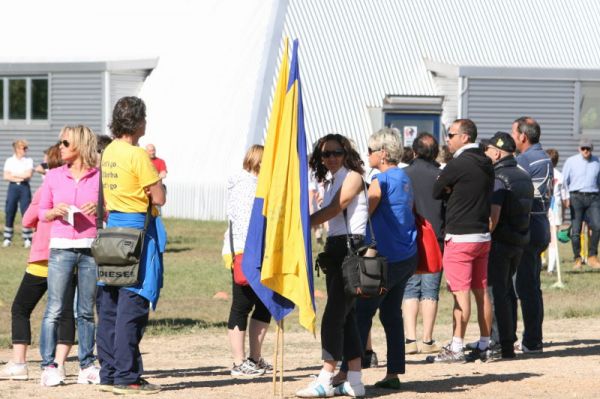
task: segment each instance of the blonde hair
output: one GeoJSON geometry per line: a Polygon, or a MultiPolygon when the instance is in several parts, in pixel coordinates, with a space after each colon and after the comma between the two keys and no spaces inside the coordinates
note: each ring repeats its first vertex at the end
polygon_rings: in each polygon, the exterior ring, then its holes
{"type": "Polygon", "coordinates": [[[83,125],[69,126],[62,127],[59,137],[63,137],[64,133],[68,135],[70,139],[70,146],[71,146],[78,151],[84,165],[90,168],[97,166],[97,141],[96,136],[91,129],[83,125]]]}
{"type": "Polygon", "coordinates": [[[265,148],[261,145],[252,145],[247,151],[243,163],[243,168],[247,171],[258,175],[260,168],[262,157],[265,148]]]}
{"type": "Polygon", "coordinates": [[[20,147],[28,147],[28,143],[26,140],[22,139],[15,140],[12,144],[13,149],[15,150],[20,147]]]}
{"type": "Polygon", "coordinates": [[[381,150],[386,150],[387,155],[384,159],[389,163],[394,164],[398,164],[401,159],[403,152],[403,146],[399,130],[395,128],[384,128],[371,135],[368,141],[369,148],[374,151],[381,150]]]}

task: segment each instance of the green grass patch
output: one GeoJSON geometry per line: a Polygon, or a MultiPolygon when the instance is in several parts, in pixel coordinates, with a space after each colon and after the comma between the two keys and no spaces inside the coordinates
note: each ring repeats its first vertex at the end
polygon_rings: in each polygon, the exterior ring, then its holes
{"type": "MultiPolygon", "coordinates": [[[[221,256],[223,235],[227,225],[223,222],[208,222],[173,219],[164,219],[169,237],[165,261],[164,287],[156,311],[151,313],[147,335],[165,335],[189,333],[203,329],[225,330],[231,301],[212,298],[217,291],[231,292],[231,273],[224,268],[221,256]]],[[[582,317],[599,317],[600,307],[594,300],[600,281],[600,273],[594,271],[572,272],[570,245],[561,245],[563,264],[565,288],[561,289],[550,288],[556,279],[543,273],[542,280],[546,318],[551,319],[582,317]]],[[[0,322],[0,347],[10,346],[11,322],[10,309],[14,296],[25,270],[29,250],[23,249],[20,237],[19,221],[17,219],[14,246],[0,249],[0,322]]],[[[451,297],[442,286],[438,323],[449,324],[452,304],[451,297]]],[[[44,299],[32,314],[32,330],[34,344],[39,341],[40,323],[45,305],[44,299]]],[[[297,310],[286,319],[286,330],[299,330],[297,310]]],[[[324,276],[315,277],[315,288],[325,293],[324,276]]],[[[317,299],[319,325],[326,299],[317,299]]],[[[320,246],[314,245],[314,254],[320,250],[320,246]]]]}

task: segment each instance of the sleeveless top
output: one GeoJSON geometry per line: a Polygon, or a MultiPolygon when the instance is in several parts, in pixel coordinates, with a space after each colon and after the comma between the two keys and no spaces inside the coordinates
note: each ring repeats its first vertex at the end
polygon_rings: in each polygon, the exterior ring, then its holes
{"type": "MultiPolygon", "coordinates": [[[[329,228],[328,237],[341,236],[348,234],[365,235],[368,213],[366,196],[363,190],[354,197],[346,209],[347,213],[349,232],[346,226],[343,211],[328,221],[329,228]]],[[[323,202],[323,207],[329,205],[341,187],[345,179],[349,172],[345,167],[341,167],[333,176],[329,172],[325,184],[325,190],[323,202]]]]}

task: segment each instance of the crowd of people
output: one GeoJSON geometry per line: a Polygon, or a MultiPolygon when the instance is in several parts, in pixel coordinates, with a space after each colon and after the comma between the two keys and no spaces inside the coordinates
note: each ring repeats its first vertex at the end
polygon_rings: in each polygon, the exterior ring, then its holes
{"type": "MultiPolygon", "coordinates": [[[[318,244],[324,245],[318,263],[326,278],[327,298],[320,331],[323,364],[318,376],[295,394],[299,397],[365,396],[361,369],[378,365],[370,335],[373,317],[377,311],[385,331],[387,350],[387,371],[374,386],[389,389],[401,389],[400,375],[405,373],[405,354],[424,353],[430,363],[472,362],[514,358],[518,353],[533,354],[543,351],[543,301],[540,278],[542,253],[548,248],[550,273],[559,256],[553,237],[562,224],[564,210],[571,208],[574,269],[585,263],[597,269],[600,168],[598,158],[591,156],[592,142],[585,137],[579,144],[579,153],[566,161],[563,176],[557,169],[558,151],[542,149],[540,125],[533,118],[525,116],[515,120],[510,132],[497,132],[491,139],[477,141],[477,126],[470,119],[457,119],[448,129],[445,145],[441,147],[433,135],[421,132],[412,143],[412,148],[403,148],[400,131],[386,127],[368,138],[368,164],[372,172],[368,174],[354,143],[342,134],[329,134],[318,140],[309,159],[311,174],[311,222],[318,244]],[[451,340],[443,347],[433,339],[442,273],[415,274],[417,262],[417,240],[416,215],[431,223],[443,255],[443,275],[453,299],[451,340]],[[342,266],[348,244],[355,249],[375,241],[378,252],[388,260],[387,290],[381,296],[368,298],[350,296],[345,293],[342,266]],[[480,339],[470,343],[464,342],[471,311],[471,292],[475,300],[480,339]],[[579,237],[583,220],[592,230],[588,259],[582,258],[579,237]],[[522,338],[518,340],[516,323],[519,302],[524,324],[522,338]],[[417,316],[420,311],[423,319],[422,338],[417,342],[417,316]]],[[[262,305],[248,286],[240,287],[232,276],[234,298],[230,315],[229,332],[234,360],[231,376],[259,376],[273,369],[260,357],[260,347],[270,318],[261,318],[262,305]],[[250,357],[245,358],[244,335],[248,315],[254,307],[250,330],[250,357]]],[[[256,184],[256,173],[244,161],[244,172],[229,180],[228,217],[233,224],[225,236],[223,252],[227,265],[234,265],[234,257],[243,255],[244,235],[256,184]]]]}
{"type": "MultiPolygon", "coordinates": [[[[600,160],[592,155],[593,143],[585,137],[579,142],[579,153],[566,160],[562,175],[557,169],[558,151],[542,149],[540,125],[527,115],[514,121],[511,132],[498,132],[489,139],[477,141],[477,126],[470,119],[457,119],[449,126],[444,147],[430,133],[420,133],[406,149],[399,130],[386,127],[372,134],[367,140],[369,175],[353,141],[340,134],[328,134],[318,140],[309,159],[312,200],[310,222],[323,246],[319,266],[325,274],[327,298],[320,331],[322,366],[317,377],[295,393],[298,397],[365,396],[362,368],[378,366],[371,339],[372,320],[377,310],[385,332],[387,351],[386,372],[374,386],[394,390],[401,389],[400,375],[406,372],[406,354],[424,353],[431,364],[512,359],[519,353],[542,353],[544,308],[541,287],[542,253],[548,248],[550,273],[559,257],[555,237],[566,209],[570,209],[574,269],[600,267],[596,252],[600,235],[600,160]],[[443,273],[453,300],[451,340],[443,347],[433,339],[442,279],[442,272],[417,274],[418,217],[430,222],[443,257],[443,273]],[[342,265],[348,249],[376,243],[377,252],[388,260],[385,291],[374,297],[349,296],[345,291],[342,265]],[[476,342],[464,343],[471,312],[471,292],[475,299],[480,338],[476,342]],[[580,236],[583,222],[592,230],[587,259],[582,254],[580,236]],[[519,341],[516,322],[519,302],[525,326],[519,341]],[[422,338],[417,341],[417,316],[422,313],[422,338]]],[[[21,204],[24,246],[31,248],[26,271],[12,306],[13,358],[0,371],[0,379],[27,380],[26,352],[31,342],[30,314],[47,290],[48,299],[42,322],[40,345],[43,386],[62,385],[66,378],[64,364],[78,331],[79,384],[98,384],[100,389],[118,394],[157,393],[162,388],[145,380],[140,344],[151,308],[156,308],[162,285],[166,233],[158,212],[166,200],[166,167],[151,144],[144,150],[137,145],[146,128],[146,106],[138,97],[123,97],[114,107],[110,128],[113,138],[96,135],[86,126],[64,126],[57,142],[45,152],[45,162],[37,169],[26,155],[27,143],[21,139],[14,142],[14,155],[6,161],[4,176],[9,182],[3,246],[12,245],[14,217],[21,204]],[[107,212],[104,226],[146,229],[138,285],[125,287],[97,283],[97,265],[90,249],[99,227],[97,216],[107,212]],[[45,178],[32,200],[28,183],[36,169],[45,178]],[[152,219],[146,221],[148,208],[152,219]]],[[[230,225],[225,233],[222,254],[232,273],[232,302],[227,326],[233,361],[231,377],[255,377],[274,371],[260,353],[272,316],[244,278],[241,265],[264,147],[256,144],[247,150],[240,171],[228,179],[227,213],[230,225]],[[246,329],[250,348],[246,352],[246,329]]]]}
{"type": "Polygon", "coordinates": [[[14,217],[19,203],[23,214],[23,245],[30,250],[27,268],[12,305],[12,359],[0,369],[0,379],[27,380],[29,376],[26,359],[27,348],[31,343],[30,314],[47,290],[48,298],[41,326],[40,347],[42,372],[40,383],[46,387],[63,385],[66,378],[64,363],[74,342],[77,330],[79,370],[77,377],[78,384],[97,384],[101,390],[121,394],[156,393],[162,388],[141,378],[144,372],[139,345],[148,321],[149,308],[156,308],[163,281],[163,254],[166,244],[166,233],[157,209],[153,209],[145,229],[147,209],[164,205],[166,198],[162,180],[166,175],[166,164],[155,155],[155,147],[151,145],[145,150],[137,146],[146,129],[146,106],[138,97],[123,97],[115,105],[110,126],[112,137],[94,134],[90,128],[82,125],[65,126],[60,132],[58,143],[46,149],[44,163],[34,168],[32,159],[25,156],[28,146],[25,140],[17,140],[13,143],[14,155],[5,162],[4,177],[9,181],[3,247],[12,245],[14,217]],[[145,231],[137,284],[124,287],[110,286],[97,282],[98,267],[90,248],[97,235],[98,223],[103,227],[127,227],[145,231]],[[29,183],[35,170],[44,176],[43,182],[32,198],[29,183]],[[105,209],[109,217],[102,220],[97,216],[104,214],[105,209]]]}

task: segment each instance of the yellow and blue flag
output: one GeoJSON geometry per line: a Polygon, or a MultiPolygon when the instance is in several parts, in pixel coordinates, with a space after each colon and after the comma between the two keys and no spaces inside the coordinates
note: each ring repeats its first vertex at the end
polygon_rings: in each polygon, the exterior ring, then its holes
{"type": "Polygon", "coordinates": [[[296,304],[299,309],[299,323],[314,334],[315,328],[315,308],[308,189],[308,163],[301,89],[298,61],[298,40],[294,40],[291,63],[288,54],[288,45],[286,40],[280,71],[275,93],[257,185],[256,197],[253,206],[245,248],[242,267],[245,275],[253,289],[278,322],[293,310],[296,304]]]}

